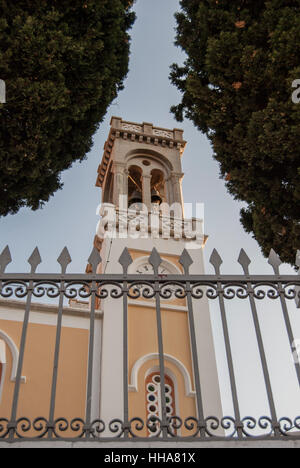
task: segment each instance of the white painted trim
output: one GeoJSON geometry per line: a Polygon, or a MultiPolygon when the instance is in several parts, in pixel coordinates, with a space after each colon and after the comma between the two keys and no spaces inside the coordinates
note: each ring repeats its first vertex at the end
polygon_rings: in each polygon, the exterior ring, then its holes
{"type": "Polygon", "coordinates": [[[0,375],[0,404],[1,402],[1,401],[4,385],[6,370],[7,363],[6,360],[6,345],[4,341],[0,339],[0,362],[2,365],[2,371],[0,375]]]}
{"type": "MultiPolygon", "coordinates": [[[[2,304],[0,302],[0,321],[3,320],[13,322],[24,322],[24,310],[25,306],[24,304],[15,306],[16,305],[12,303],[11,305],[5,304],[6,308],[2,308],[2,304]]],[[[84,315],[63,315],[63,322],[62,324],[64,328],[72,328],[76,329],[89,330],[90,320],[89,311],[84,315]]],[[[57,322],[57,306],[54,313],[48,313],[43,310],[31,310],[30,323],[35,324],[56,326],[57,322]]],[[[96,320],[102,320],[102,311],[96,311],[96,320]]]]}
{"type": "MultiPolygon", "coordinates": [[[[164,354],[164,358],[166,362],[169,362],[175,365],[183,377],[184,379],[185,388],[186,396],[191,397],[195,397],[195,392],[192,388],[191,378],[188,371],[181,361],[174,357],[168,354],[164,354]]],[[[143,364],[144,364],[148,361],[155,359],[159,359],[159,353],[152,353],[142,357],[136,361],[132,369],[130,378],[129,391],[138,392],[138,375],[139,371],[143,364]]]]}
{"type": "Polygon", "coordinates": [[[160,167],[162,166],[164,170],[166,178],[170,176],[171,172],[174,171],[174,165],[163,153],[163,151],[159,152],[155,150],[147,148],[140,148],[129,151],[124,158],[127,169],[132,165],[138,165],[143,169],[144,174],[146,167],[142,165],[141,160],[149,158],[156,162],[160,167]],[[133,160],[137,159],[137,161],[133,160]]]}
{"type": "MultiPolygon", "coordinates": [[[[0,339],[1,339],[6,343],[10,350],[12,355],[12,368],[10,380],[12,381],[16,381],[17,369],[19,357],[19,351],[15,343],[14,342],[4,331],[0,330],[0,339]]],[[[23,376],[21,378],[21,382],[25,383],[26,382],[26,378],[27,377],[23,376]]]]}
{"type": "Polygon", "coordinates": [[[4,340],[1,340],[0,338],[0,363],[2,364],[6,364],[6,348],[4,340]]]}
{"type": "MultiPolygon", "coordinates": [[[[144,301],[138,301],[137,299],[133,299],[128,301],[128,305],[139,307],[155,309],[156,308],[156,304],[155,302],[151,300],[144,301]]],[[[188,308],[184,306],[173,305],[171,304],[165,304],[163,301],[161,304],[161,309],[164,309],[178,311],[186,313],[188,312],[188,308]]]]}

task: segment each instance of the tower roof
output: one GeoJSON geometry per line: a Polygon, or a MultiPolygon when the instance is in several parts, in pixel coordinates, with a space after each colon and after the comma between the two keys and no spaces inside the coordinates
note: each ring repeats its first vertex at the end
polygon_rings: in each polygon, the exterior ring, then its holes
{"type": "Polygon", "coordinates": [[[139,123],[124,121],[119,117],[112,117],[110,124],[111,126],[108,138],[104,146],[104,152],[101,163],[98,168],[98,174],[96,186],[102,187],[108,165],[111,157],[111,153],[116,139],[121,138],[144,144],[173,148],[176,147],[182,154],[186,146],[186,142],[183,138],[183,130],[175,128],[173,129],[168,129],[154,126],[152,123],[139,123]]]}

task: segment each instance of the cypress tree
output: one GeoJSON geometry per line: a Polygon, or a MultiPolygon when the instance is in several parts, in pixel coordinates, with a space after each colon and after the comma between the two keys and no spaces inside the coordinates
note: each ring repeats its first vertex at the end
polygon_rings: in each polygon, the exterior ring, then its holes
{"type": "Polygon", "coordinates": [[[294,264],[296,251],[300,246],[300,105],[295,86],[300,78],[300,0],[181,0],[181,12],[176,14],[177,22],[176,44],[186,52],[187,58],[183,66],[172,64],[170,80],[182,93],[182,101],[171,109],[179,122],[185,117],[191,120],[199,130],[207,135],[211,142],[215,159],[219,162],[220,176],[224,179],[229,192],[238,200],[246,202],[247,207],[241,210],[241,221],[246,231],[256,239],[266,256],[272,247],[279,253],[283,261],[294,264]]]}
{"type": "Polygon", "coordinates": [[[124,79],[128,71],[129,49],[130,38],[128,32],[136,16],[130,10],[132,0],[20,0],[14,1],[0,0],[0,78],[5,81],[7,94],[6,104],[0,104],[0,216],[16,213],[23,205],[37,210],[62,186],[60,176],[62,171],[69,168],[74,161],[82,161],[91,148],[93,136],[104,117],[108,107],[122,88],[124,79]]]}

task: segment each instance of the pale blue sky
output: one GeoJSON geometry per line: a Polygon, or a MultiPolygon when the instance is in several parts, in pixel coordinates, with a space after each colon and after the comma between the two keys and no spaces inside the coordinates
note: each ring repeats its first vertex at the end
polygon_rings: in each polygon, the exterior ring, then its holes
{"type": "MultiPolygon", "coordinates": [[[[172,105],[180,102],[180,96],[169,80],[169,67],[174,62],[183,62],[184,54],[174,46],[175,26],[174,12],[179,9],[179,0],[138,0],[136,6],[137,20],[132,31],[132,44],[129,74],[124,89],[109,109],[106,117],[95,137],[93,149],[83,163],[75,165],[61,176],[65,186],[43,209],[35,212],[23,208],[18,214],[0,220],[0,251],[9,243],[14,262],[7,269],[11,272],[26,272],[29,268],[26,261],[35,247],[39,247],[43,262],[38,271],[43,272],[60,271],[56,260],[64,246],[68,247],[73,261],[68,272],[84,272],[92,246],[98,220],[96,209],[100,201],[100,189],[95,187],[98,166],[103,154],[103,146],[108,135],[111,116],[115,115],[134,122],[152,122],[158,126],[167,128],[180,127],[185,131],[184,136],[188,143],[183,159],[184,182],[183,191],[185,202],[202,202],[205,206],[205,229],[209,237],[205,251],[207,273],[213,273],[208,261],[213,248],[217,249],[224,260],[223,271],[227,273],[241,273],[241,268],[236,262],[240,249],[244,248],[252,260],[251,272],[265,274],[273,272],[261,254],[257,243],[243,231],[239,221],[239,211],[242,205],[234,200],[226,191],[223,181],[219,179],[218,164],[212,159],[212,151],[206,137],[196,130],[191,122],[185,121],[181,124],[175,121],[169,110],[172,105]]],[[[238,357],[240,395],[249,411],[253,406],[259,415],[265,414],[265,400],[257,405],[259,398],[256,393],[264,389],[256,385],[257,369],[256,346],[245,334],[251,325],[249,317],[245,320],[238,315],[240,306],[235,304],[231,318],[233,346],[238,357]],[[255,357],[249,363],[249,356],[255,357]]],[[[282,396],[282,414],[294,413],[293,396],[286,392],[283,383],[292,381],[296,399],[297,392],[293,367],[286,345],[283,353],[272,337],[274,330],[283,330],[281,311],[269,301],[268,306],[261,310],[261,318],[265,329],[269,355],[272,359],[274,381],[282,396]],[[282,354],[288,362],[284,368],[286,375],[275,371],[282,354]],[[270,331],[269,324],[274,323],[274,328],[270,331]]],[[[221,334],[220,323],[215,319],[214,325],[221,381],[227,381],[228,397],[229,393],[221,334]]],[[[299,311],[292,305],[292,320],[300,331],[299,311]]],[[[282,267],[282,273],[295,273],[288,265],[282,267]]],[[[212,316],[216,310],[212,305],[212,316]]]]}

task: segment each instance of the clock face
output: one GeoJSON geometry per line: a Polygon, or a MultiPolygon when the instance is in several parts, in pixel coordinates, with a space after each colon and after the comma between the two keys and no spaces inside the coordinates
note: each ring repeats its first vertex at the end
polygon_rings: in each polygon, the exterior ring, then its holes
{"type": "MultiPolygon", "coordinates": [[[[137,268],[136,271],[137,274],[154,274],[154,271],[152,265],[148,263],[144,263],[137,268]]],[[[171,274],[170,270],[165,267],[164,265],[160,265],[158,269],[158,274],[161,275],[166,275],[171,274]]]]}
{"type": "MultiPolygon", "coordinates": [[[[147,262],[145,262],[137,267],[135,270],[135,273],[143,275],[153,275],[154,271],[152,265],[147,262]]],[[[174,274],[174,272],[172,271],[166,266],[162,263],[158,268],[158,274],[162,276],[163,277],[167,275],[174,274]]],[[[176,285],[168,284],[167,284],[165,288],[162,285],[161,288],[162,292],[167,289],[167,290],[172,292],[173,294],[176,290],[176,285]]],[[[137,287],[136,288],[142,292],[146,286],[147,285],[140,284],[135,286],[137,287]]]]}

